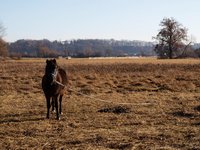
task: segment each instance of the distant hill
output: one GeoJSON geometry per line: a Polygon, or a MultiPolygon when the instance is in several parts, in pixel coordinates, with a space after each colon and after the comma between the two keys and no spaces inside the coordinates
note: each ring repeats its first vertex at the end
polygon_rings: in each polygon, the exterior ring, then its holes
{"type": "Polygon", "coordinates": [[[103,57],[110,56],[151,56],[156,54],[153,51],[154,45],[155,44],[151,42],[139,41],[117,40],[109,39],[111,40],[95,39],[82,39],[66,41],[50,41],[46,39],[40,40],[27,40],[23,39],[12,43],[9,43],[8,46],[10,54],[15,55],[19,55],[29,57],[49,57],[62,56],[83,57],[90,57],[94,56],[96,57],[105,56],[103,57]]]}

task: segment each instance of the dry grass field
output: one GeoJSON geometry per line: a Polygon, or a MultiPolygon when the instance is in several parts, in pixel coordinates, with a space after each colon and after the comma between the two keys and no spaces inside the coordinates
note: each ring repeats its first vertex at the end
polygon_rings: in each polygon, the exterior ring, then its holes
{"type": "Polygon", "coordinates": [[[149,149],[189,149],[194,150],[200,149],[200,60],[195,59],[173,60],[159,60],[153,59],[70,59],[72,60],[59,59],[57,64],[66,69],[69,75],[70,81],[67,93],[63,100],[63,114],[60,121],[57,122],[55,113],[51,113],[50,120],[46,119],[46,102],[41,87],[41,80],[44,73],[45,63],[45,59],[28,59],[0,61],[0,149],[101,149],[136,149],[140,150],[149,149]]]}

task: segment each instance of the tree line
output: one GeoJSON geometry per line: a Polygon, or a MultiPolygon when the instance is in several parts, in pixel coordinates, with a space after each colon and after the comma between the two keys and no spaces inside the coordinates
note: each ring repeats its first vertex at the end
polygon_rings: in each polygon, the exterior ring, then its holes
{"type": "Polygon", "coordinates": [[[84,40],[83,39],[66,41],[52,41],[52,42],[46,39],[42,40],[26,40],[22,39],[24,40],[19,40],[13,43],[9,43],[8,46],[9,52],[11,56],[35,57],[56,57],[61,56],[68,57],[66,56],[77,57],[100,57],[121,56],[151,56],[155,54],[153,51],[153,47],[154,47],[153,43],[149,42],[135,41],[125,41],[127,40],[120,41],[111,39],[111,40],[90,39],[84,40]]]}

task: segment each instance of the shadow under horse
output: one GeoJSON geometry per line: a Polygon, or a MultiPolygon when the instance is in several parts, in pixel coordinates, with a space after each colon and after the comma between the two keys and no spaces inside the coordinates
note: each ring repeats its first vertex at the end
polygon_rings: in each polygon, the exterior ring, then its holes
{"type": "Polygon", "coordinates": [[[49,120],[49,111],[52,104],[52,111],[54,111],[54,106],[56,109],[56,116],[59,121],[60,117],[60,116],[62,112],[62,99],[66,89],[66,87],[68,83],[68,79],[66,71],[58,66],[56,61],[57,60],[53,59],[48,60],[47,58],[46,63],[45,74],[42,79],[42,88],[44,92],[46,98],[47,106],[47,117],[49,120]],[[58,104],[58,98],[59,100],[59,107],[58,104]]]}

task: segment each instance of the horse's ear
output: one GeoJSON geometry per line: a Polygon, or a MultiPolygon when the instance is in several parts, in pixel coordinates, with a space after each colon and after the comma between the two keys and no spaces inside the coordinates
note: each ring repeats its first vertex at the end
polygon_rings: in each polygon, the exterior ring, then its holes
{"type": "Polygon", "coordinates": [[[56,65],[56,59],[53,59],[53,61],[56,65]]]}
{"type": "Polygon", "coordinates": [[[50,61],[47,59],[46,62],[47,63],[50,61]]]}

